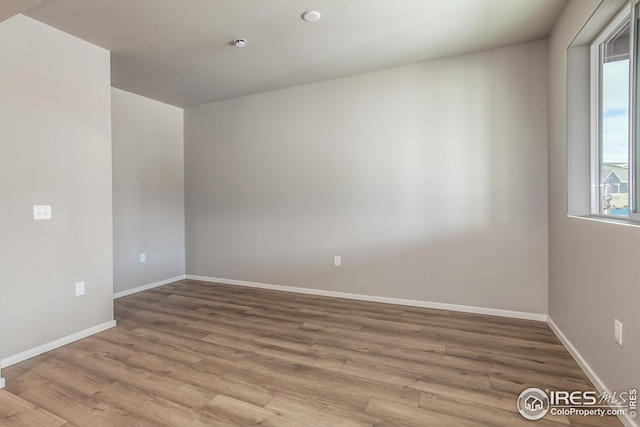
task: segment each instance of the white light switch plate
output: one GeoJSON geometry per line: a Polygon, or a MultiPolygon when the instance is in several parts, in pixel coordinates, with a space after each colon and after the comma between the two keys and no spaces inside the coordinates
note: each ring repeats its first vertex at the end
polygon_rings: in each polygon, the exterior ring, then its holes
{"type": "Polygon", "coordinates": [[[78,282],[76,283],[75,284],[75,292],[76,296],[80,296],[85,294],[85,282],[78,282]]]}
{"type": "Polygon", "coordinates": [[[34,220],[48,220],[52,218],[51,207],[51,205],[35,205],[33,206],[34,214],[34,220]]]}

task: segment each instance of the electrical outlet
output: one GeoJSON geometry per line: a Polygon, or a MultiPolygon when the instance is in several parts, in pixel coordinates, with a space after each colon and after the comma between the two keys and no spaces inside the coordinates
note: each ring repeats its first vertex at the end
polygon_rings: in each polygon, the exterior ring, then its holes
{"type": "Polygon", "coordinates": [[[78,282],[76,283],[75,284],[75,294],[76,296],[80,296],[85,294],[85,282],[78,282]]]}
{"type": "Polygon", "coordinates": [[[145,263],[146,261],[146,254],[144,253],[140,253],[139,258],[140,263],[145,263]]]}
{"type": "Polygon", "coordinates": [[[623,345],[623,327],[622,323],[618,320],[614,318],[614,338],[617,343],[621,346],[623,345]]]}
{"type": "Polygon", "coordinates": [[[52,216],[51,211],[51,206],[49,205],[33,205],[34,220],[47,220],[51,219],[52,216]]]}
{"type": "Polygon", "coordinates": [[[334,256],[334,266],[341,266],[341,256],[334,256]]]}

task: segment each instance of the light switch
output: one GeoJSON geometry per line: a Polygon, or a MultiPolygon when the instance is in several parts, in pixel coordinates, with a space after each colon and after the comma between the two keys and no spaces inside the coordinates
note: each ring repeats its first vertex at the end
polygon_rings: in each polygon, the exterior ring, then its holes
{"type": "Polygon", "coordinates": [[[52,218],[51,207],[51,205],[34,205],[33,209],[34,211],[34,220],[48,220],[52,218]]]}

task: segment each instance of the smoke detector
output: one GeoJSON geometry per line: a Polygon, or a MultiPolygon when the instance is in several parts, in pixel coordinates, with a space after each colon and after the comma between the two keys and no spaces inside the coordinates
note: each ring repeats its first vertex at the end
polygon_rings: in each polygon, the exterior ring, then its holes
{"type": "Polygon", "coordinates": [[[321,16],[320,12],[313,10],[309,10],[311,11],[307,11],[302,14],[302,19],[308,22],[314,22],[319,20],[321,16]]]}
{"type": "Polygon", "coordinates": [[[242,38],[237,38],[233,40],[233,44],[237,47],[242,48],[240,47],[245,47],[247,44],[247,40],[242,38]]]}

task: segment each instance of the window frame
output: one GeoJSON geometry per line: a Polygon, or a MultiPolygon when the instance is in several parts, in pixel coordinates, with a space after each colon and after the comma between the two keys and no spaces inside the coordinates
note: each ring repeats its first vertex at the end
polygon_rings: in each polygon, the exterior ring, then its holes
{"type": "Polygon", "coordinates": [[[637,159],[640,154],[640,146],[639,133],[640,119],[637,115],[640,98],[638,91],[640,87],[638,81],[640,69],[637,56],[640,39],[640,29],[637,22],[640,18],[640,0],[630,0],[631,15],[630,32],[630,84],[629,88],[630,94],[629,121],[629,177],[628,181],[629,201],[630,206],[629,215],[630,220],[640,221],[640,187],[638,180],[640,173],[640,164],[637,159]]]}
{"type": "Polygon", "coordinates": [[[589,51],[590,73],[590,135],[591,139],[590,150],[590,215],[610,219],[628,219],[636,221],[640,219],[635,201],[635,165],[634,158],[635,148],[633,143],[635,134],[634,109],[635,72],[636,68],[634,50],[635,44],[634,40],[637,31],[635,23],[636,6],[640,0],[633,0],[626,3],[613,19],[607,23],[605,27],[592,42],[589,51]],[[603,114],[601,100],[602,96],[601,67],[604,47],[604,43],[616,34],[629,20],[629,77],[628,148],[629,155],[628,159],[629,171],[628,183],[629,205],[629,216],[603,214],[603,200],[601,187],[603,181],[601,131],[602,123],[601,118],[603,114]]]}
{"type": "Polygon", "coordinates": [[[636,156],[640,154],[636,137],[640,120],[636,120],[636,103],[640,101],[636,92],[638,85],[637,81],[639,68],[636,62],[638,38],[638,16],[640,5],[640,0],[631,0],[625,4],[615,17],[606,24],[604,28],[592,42],[589,49],[590,79],[590,145],[589,149],[590,165],[589,169],[590,177],[590,216],[599,217],[614,220],[629,220],[640,222],[640,216],[637,179],[639,171],[635,168],[639,167],[636,156]],[[602,192],[601,187],[603,182],[601,125],[602,109],[601,96],[602,98],[601,69],[604,43],[616,34],[624,25],[629,20],[629,54],[628,155],[628,188],[629,211],[628,216],[604,214],[602,192]]]}

